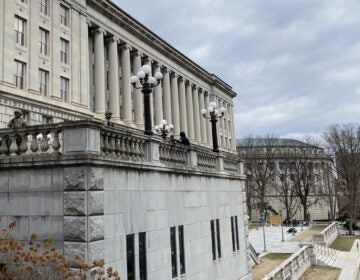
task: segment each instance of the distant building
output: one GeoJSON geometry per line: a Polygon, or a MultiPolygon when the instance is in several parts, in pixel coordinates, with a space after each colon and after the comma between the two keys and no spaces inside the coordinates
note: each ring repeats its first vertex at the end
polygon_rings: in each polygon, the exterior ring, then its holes
{"type": "Polygon", "coordinates": [[[273,214],[279,214],[281,209],[284,220],[286,217],[285,199],[293,202],[287,206],[291,210],[290,219],[304,220],[303,208],[295,187],[297,182],[302,185],[309,184],[311,185],[308,202],[309,206],[307,215],[307,219],[312,220],[325,220],[334,218],[337,212],[337,206],[332,177],[330,173],[330,169],[331,159],[325,155],[323,149],[317,146],[308,144],[297,140],[277,138],[255,138],[251,139],[237,139],[237,150],[240,157],[244,159],[245,163],[244,167],[246,176],[247,200],[248,210],[252,220],[255,221],[260,219],[261,198],[257,189],[261,181],[266,183],[264,199],[264,203],[268,213],[273,214]]]}

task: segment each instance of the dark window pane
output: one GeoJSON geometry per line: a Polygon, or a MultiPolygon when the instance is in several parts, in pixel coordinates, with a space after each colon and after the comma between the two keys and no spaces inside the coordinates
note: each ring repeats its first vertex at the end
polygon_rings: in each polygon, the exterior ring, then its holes
{"type": "Polygon", "coordinates": [[[171,255],[172,273],[172,277],[175,278],[178,276],[177,268],[176,245],[176,229],[175,227],[171,227],[170,230],[170,235],[171,251],[171,255]]]}
{"type": "Polygon", "coordinates": [[[216,228],[217,246],[218,258],[221,258],[221,245],[220,230],[219,219],[216,219],[216,228]]]}
{"type": "Polygon", "coordinates": [[[139,268],[140,280],[146,280],[147,278],[147,272],[146,249],[146,232],[141,232],[143,233],[139,233],[139,268]]]}
{"type": "Polygon", "coordinates": [[[234,218],[232,215],[231,220],[231,229],[232,243],[232,247],[234,253],[236,251],[235,240],[234,224],[234,218]]]}
{"type": "Polygon", "coordinates": [[[135,280],[135,259],[134,240],[134,234],[131,234],[126,236],[126,240],[127,258],[127,275],[128,275],[127,279],[130,280],[135,280]]]}
{"type": "Polygon", "coordinates": [[[180,273],[181,275],[186,273],[185,261],[185,257],[184,240],[184,229],[183,225],[182,225],[178,227],[179,239],[179,244],[180,262],[180,273]]]}
{"type": "Polygon", "coordinates": [[[236,246],[238,251],[240,248],[239,243],[239,239],[238,224],[238,220],[236,215],[235,218],[235,225],[236,241],[236,246]]]}
{"type": "Polygon", "coordinates": [[[210,224],[211,226],[211,234],[212,250],[213,260],[216,260],[216,251],[215,230],[214,220],[211,220],[210,224]]]}

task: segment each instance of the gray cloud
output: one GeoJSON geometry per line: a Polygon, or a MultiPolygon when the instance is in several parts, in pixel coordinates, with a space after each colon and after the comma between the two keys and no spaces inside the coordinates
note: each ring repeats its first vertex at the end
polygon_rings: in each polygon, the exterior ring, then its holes
{"type": "Polygon", "coordinates": [[[360,119],[360,18],[360,3],[356,0],[232,0],[217,1],[203,0],[192,1],[188,0],[179,1],[159,0],[155,1],[135,0],[116,0],[118,5],[153,31],[209,71],[216,74],[230,84],[239,95],[235,100],[236,136],[240,137],[249,133],[258,134],[270,133],[282,136],[310,134],[318,134],[331,123],[354,122],[360,119]]]}

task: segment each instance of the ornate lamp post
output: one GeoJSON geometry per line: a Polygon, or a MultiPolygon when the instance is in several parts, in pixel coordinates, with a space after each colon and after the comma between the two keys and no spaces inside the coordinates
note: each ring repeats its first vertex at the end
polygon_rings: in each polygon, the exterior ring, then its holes
{"type": "Polygon", "coordinates": [[[216,124],[218,120],[224,116],[225,109],[226,108],[222,107],[218,110],[217,108],[216,110],[217,105],[216,102],[211,102],[210,101],[208,109],[203,109],[202,108],[201,113],[205,119],[209,119],[212,125],[212,133],[213,147],[213,151],[215,152],[219,152],[217,135],[217,131],[216,124]]]}
{"type": "Polygon", "coordinates": [[[166,120],[162,120],[159,125],[156,125],[155,128],[156,132],[162,135],[163,140],[166,140],[168,134],[172,131],[173,127],[173,125],[171,124],[167,124],[167,122],[166,120]]]}
{"type": "Polygon", "coordinates": [[[263,230],[263,245],[264,247],[263,252],[267,252],[266,245],[265,229],[265,222],[266,216],[266,212],[263,210],[261,213],[262,226],[263,230]]]}
{"type": "Polygon", "coordinates": [[[150,76],[151,72],[151,67],[148,65],[143,65],[140,70],[136,75],[137,76],[132,76],[130,80],[133,87],[137,89],[140,89],[143,94],[144,104],[144,117],[145,129],[144,133],[147,135],[153,135],[152,126],[151,116],[150,97],[153,88],[159,85],[163,76],[161,72],[156,72],[154,76],[150,76]],[[136,84],[139,82],[142,85],[137,88],[136,84]]]}
{"type": "Polygon", "coordinates": [[[282,210],[280,210],[280,219],[281,225],[282,237],[281,241],[284,242],[284,236],[283,225],[282,210]]]}

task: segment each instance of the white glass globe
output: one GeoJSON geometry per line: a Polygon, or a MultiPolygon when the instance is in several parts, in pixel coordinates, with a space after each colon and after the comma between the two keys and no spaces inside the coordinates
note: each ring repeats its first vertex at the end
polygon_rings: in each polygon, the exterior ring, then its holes
{"type": "Polygon", "coordinates": [[[146,75],[150,75],[151,73],[151,67],[150,66],[146,64],[147,65],[143,65],[140,70],[144,72],[146,75]]]}
{"type": "Polygon", "coordinates": [[[166,125],[165,127],[165,131],[168,132],[170,131],[169,126],[166,125]]]}
{"type": "Polygon", "coordinates": [[[206,109],[202,109],[201,112],[202,115],[206,115],[207,114],[207,110],[206,109]]]}
{"type": "Polygon", "coordinates": [[[156,80],[161,80],[163,78],[163,74],[160,72],[156,72],[154,76],[156,80]]]}
{"type": "Polygon", "coordinates": [[[215,109],[217,105],[216,102],[210,102],[209,105],[209,107],[211,107],[215,109]]]}
{"type": "Polygon", "coordinates": [[[141,70],[136,74],[138,75],[136,75],[138,79],[144,79],[145,77],[145,72],[141,70]]]}
{"type": "Polygon", "coordinates": [[[151,76],[150,78],[149,76],[148,83],[152,85],[156,84],[156,79],[155,78],[151,76]]]}
{"type": "Polygon", "coordinates": [[[219,115],[219,111],[217,110],[214,111],[216,116],[219,115]]]}
{"type": "Polygon", "coordinates": [[[208,110],[209,113],[212,113],[214,110],[214,108],[209,106],[207,110],[208,110]]]}
{"type": "Polygon", "coordinates": [[[223,113],[227,110],[223,107],[221,107],[219,110],[220,113],[223,113]]]}
{"type": "Polygon", "coordinates": [[[155,128],[155,130],[159,130],[161,128],[157,125],[153,128],[155,128]]]}
{"type": "Polygon", "coordinates": [[[174,125],[173,127],[173,124],[170,124],[168,125],[169,129],[173,129],[174,125]]]}
{"type": "Polygon", "coordinates": [[[136,76],[132,76],[130,79],[131,84],[136,84],[138,82],[139,78],[136,76]]]}
{"type": "Polygon", "coordinates": [[[160,124],[163,125],[167,125],[167,121],[163,119],[164,120],[161,120],[160,124]]]}

